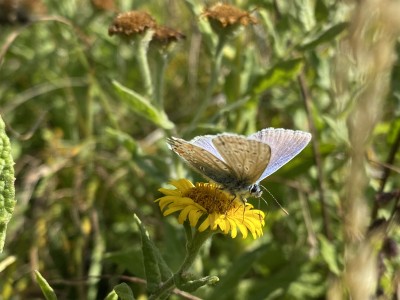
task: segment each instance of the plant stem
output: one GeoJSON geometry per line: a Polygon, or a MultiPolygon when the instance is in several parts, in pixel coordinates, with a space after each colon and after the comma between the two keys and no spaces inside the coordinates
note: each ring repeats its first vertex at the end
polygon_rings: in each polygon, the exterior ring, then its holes
{"type": "Polygon", "coordinates": [[[317,167],[317,175],[318,185],[319,199],[322,213],[324,233],[329,240],[331,240],[332,236],[330,229],[330,224],[324,189],[324,182],[323,180],[324,176],[323,171],[322,160],[319,151],[319,145],[317,137],[317,133],[314,121],[312,116],[310,100],[310,94],[305,81],[304,76],[304,71],[302,71],[298,77],[298,80],[307,116],[310,131],[313,137],[312,140],[312,144],[314,156],[314,160],[317,167]]]}
{"type": "Polygon", "coordinates": [[[200,118],[203,114],[209,105],[211,101],[212,95],[215,87],[218,81],[218,74],[220,70],[221,66],[223,50],[225,43],[225,36],[218,36],[218,42],[214,53],[213,62],[211,69],[211,75],[210,80],[208,84],[204,99],[201,104],[196,113],[187,131],[192,131],[196,126],[200,118]]]}
{"type": "MultiPolygon", "coordinates": [[[[385,165],[391,165],[394,163],[396,155],[397,152],[400,147],[400,129],[397,133],[397,134],[396,138],[392,146],[389,154],[387,159],[385,163],[385,165]]],[[[385,167],[383,173],[379,189],[378,194],[383,193],[386,183],[391,171],[390,169],[385,167]]],[[[372,213],[371,218],[371,222],[373,222],[377,216],[378,210],[378,203],[375,201],[373,205],[372,213]]]]}
{"type": "Polygon", "coordinates": [[[144,84],[145,92],[146,96],[150,99],[152,99],[154,93],[154,89],[153,85],[149,66],[148,61],[147,52],[148,54],[148,47],[154,32],[153,30],[147,30],[144,36],[137,40],[137,48],[136,46],[137,54],[137,59],[140,70],[144,84]]]}
{"type": "Polygon", "coordinates": [[[160,53],[158,61],[159,61],[158,66],[159,64],[160,68],[157,73],[157,79],[155,83],[156,87],[155,88],[155,102],[158,107],[162,110],[164,109],[164,86],[165,72],[168,61],[168,55],[164,53],[160,53]]]}
{"type": "Polygon", "coordinates": [[[196,231],[195,235],[194,235],[192,240],[187,242],[186,249],[186,256],[181,266],[178,271],[163,284],[154,294],[149,297],[149,300],[153,300],[158,299],[163,296],[170,292],[176,287],[176,282],[182,281],[182,276],[190,267],[193,263],[197,256],[199,252],[201,247],[204,243],[213,233],[210,229],[205,231],[201,232],[196,231]]]}

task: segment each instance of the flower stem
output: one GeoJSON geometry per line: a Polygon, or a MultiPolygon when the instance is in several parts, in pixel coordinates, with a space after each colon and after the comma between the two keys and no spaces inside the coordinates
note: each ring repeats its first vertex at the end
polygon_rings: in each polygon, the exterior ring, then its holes
{"type": "Polygon", "coordinates": [[[205,231],[201,232],[196,231],[195,235],[194,235],[192,240],[187,242],[186,249],[186,256],[181,266],[178,271],[163,284],[154,294],[149,297],[149,300],[153,300],[158,299],[170,292],[173,289],[182,281],[184,280],[183,275],[190,267],[193,263],[197,256],[199,252],[201,247],[205,242],[213,233],[210,229],[205,231]]]}
{"type": "Polygon", "coordinates": [[[139,39],[138,39],[136,48],[137,52],[137,59],[140,70],[144,84],[145,89],[145,93],[148,98],[152,99],[154,91],[150,70],[148,62],[147,51],[148,53],[148,47],[154,32],[153,30],[147,30],[145,35],[139,39]]]}
{"type": "Polygon", "coordinates": [[[201,104],[190,125],[188,129],[189,132],[193,130],[196,127],[199,120],[211,102],[212,94],[216,85],[218,81],[218,72],[220,71],[221,67],[222,58],[223,50],[225,43],[225,36],[218,36],[218,43],[215,50],[214,55],[212,62],[213,62],[211,69],[211,76],[209,81],[204,99],[201,104]]]}
{"type": "Polygon", "coordinates": [[[157,79],[155,83],[156,84],[155,91],[155,102],[158,107],[163,110],[164,108],[164,86],[165,72],[168,61],[168,55],[163,53],[159,54],[159,61],[158,65],[160,66],[158,71],[157,74],[157,79]]]}
{"type": "Polygon", "coordinates": [[[191,241],[188,242],[186,248],[187,251],[185,259],[180,268],[176,273],[176,274],[181,275],[189,269],[189,268],[193,263],[198,254],[201,247],[208,238],[212,236],[213,232],[210,230],[206,230],[202,232],[199,232],[197,230],[191,241]]]}

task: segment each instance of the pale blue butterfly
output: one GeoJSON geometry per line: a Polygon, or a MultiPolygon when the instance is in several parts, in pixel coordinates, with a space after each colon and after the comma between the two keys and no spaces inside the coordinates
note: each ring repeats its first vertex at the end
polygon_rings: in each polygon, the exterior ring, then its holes
{"type": "Polygon", "coordinates": [[[190,166],[205,177],[218,184],[225,190],[238,197],[244,202],[248,196],[260,197],[262,193],[259,183],[265,178],[276,171],[298,154],[304,149],[311,139],[311,134],[307,132],[284,129],[266,128],[247,137],[245,136],[227,133],[212,135],[199,136],[189,141],[174,137],[167,140],[170,148],[186,161],[190,166]]]}

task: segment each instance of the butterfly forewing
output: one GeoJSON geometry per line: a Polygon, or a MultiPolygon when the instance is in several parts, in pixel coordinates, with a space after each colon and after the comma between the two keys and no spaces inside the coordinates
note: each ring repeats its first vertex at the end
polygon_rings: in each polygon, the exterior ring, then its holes
{"type": "Polygon", "coordinates": [[[270,160],[271,151],[269,145],[256,140],[249,139],[243,136],[223,134],[215,137],[212,141],[215,147],[226,163],[233,170],[236,181],[240,182],[246,181],[249,185],[258,182],[260,177],[266,168],[270,160]]]}
{"type": "Polygon", "coordinates": [[[250,139],[254,139],[269,145],[271,149],[271,156],[270,161],[267,167],[260,177],[260,181],[276,171],[293,158],[302,151],[311,139],[311,134],[307,132],[284,129],[267,128],[249,136],[250,139]]]}
{"type": "Polygon", "coordinates": [[[235,180],[233,171],[225,162],[218,158],[207,150],[199,146],[193,144],[182,139],[173,137],[167,141],[172,150],[185,160],[188,164],[198,172],[204,176],[212,180],[217,183],[221,183],[227,181],[231,181],[235,180]]]}

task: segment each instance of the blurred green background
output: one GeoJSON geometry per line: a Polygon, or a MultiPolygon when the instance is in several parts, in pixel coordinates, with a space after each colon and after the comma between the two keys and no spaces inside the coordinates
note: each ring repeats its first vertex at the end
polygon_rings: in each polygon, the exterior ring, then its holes
{"type": "MultiPolygon", "coordinates": [[[[231,132],[247,135],[267,127],[280,127],[312,132],[314,140],[300,155],[262,183],[291,215],[286,216],[269,195],[264,193],[267,204],[253,199],[249,201],[266,212],[264,236],[258,240],[237,238],[218,234],[209,241],[192,269],[194,276],[217,275],[221,280],[217,285],[200,288],[192,295],[208,299],[334,299],[366,299],[358,292],[363,289],[372,297],[398,300],[400,287],[398,248],[399,181],[398,150],[400,139],[400,94],[397,38],[400,27],[394,16],[400,9],[388,1],[306,1],[228,1],[257,19],[257,24],[237,27],[233,33],[215,33],[209,25],[204,9],[216,3],[211,1],[98,1],[80,0],[56,1],[17,1],[24,17],[33,21],[22,25],[19,18],[11,20],[6,11],[9,1],[2,0],[0,5],[0,112],[11,140],[15,165],[17,206],[8,228],[5,248],[0,257],[0,299],[43,299],[32,271],[39,270],[61,299],[103,299],[117,283],[128,282],[138,300],[146,298],[140,236],[132,214],[138,215],[171,268],[176,271],[183,259],[186,235],[174,216],[163,217],[154,200],[162,195],[156,190],[172,179],[185,178],[203,181],[166,147],[165,139],[172,135],[190,139],[198,135],[231,132]],[[145,10],[159,23],[173,28],[186,36],[172,48],[159,50],[151,45],[147,54],[152,80],[161,94],[157,103],[147,96],[135,46],[115,36],[108,36],[108,29],[117,11],[145,10]],[[224,39],[221,56],[216,55],[218,40],[224,39]],[[109,7],[100,7],[107,2],[114,3],[109,7]]],[[[173,295],[173,299],[190,298],[184,295],[173,295]]]]}

